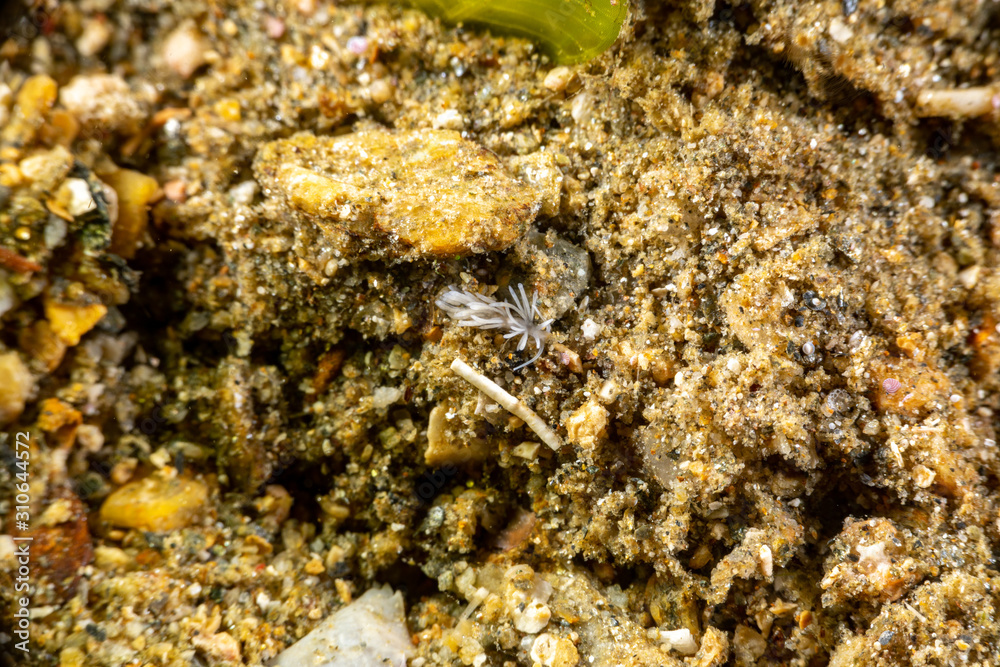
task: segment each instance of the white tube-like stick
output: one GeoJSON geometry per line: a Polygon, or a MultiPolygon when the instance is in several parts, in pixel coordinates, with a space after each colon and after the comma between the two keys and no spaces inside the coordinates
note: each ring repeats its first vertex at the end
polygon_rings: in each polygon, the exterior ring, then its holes
{"type": "Polygon", "coordinates": [[[476,371],[466,363],[456,358],[451,365],[452,370],[512,414],[523,420],[528,427],[538,435],[540,439],[552,449],[557,451],[562,447],[563,443],[561,439],[535,412],[490,379],[476,371]]]}

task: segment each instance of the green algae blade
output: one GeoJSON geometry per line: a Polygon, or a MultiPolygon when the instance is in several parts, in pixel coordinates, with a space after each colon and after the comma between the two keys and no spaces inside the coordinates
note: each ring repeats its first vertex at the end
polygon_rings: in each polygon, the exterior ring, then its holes
{"type": "Polygon", "coordinates": [[[585,61],[597,56],[611,46],[617,38],[627,13],[628,0],[521,0],[410,0],[410,4],[451,24],[461,23],[489,28],[500,34],[516,35],[533,40],[557,63],[570,64],[585,61]]]}

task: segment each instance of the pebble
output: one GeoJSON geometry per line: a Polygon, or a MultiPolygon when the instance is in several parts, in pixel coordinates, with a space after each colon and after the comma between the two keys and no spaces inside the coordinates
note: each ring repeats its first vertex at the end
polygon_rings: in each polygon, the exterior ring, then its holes
{"type": "Polygon", "coordinates": [[[0,277],[0,317],[10,311],[17,306],[18,300],[13,288],[6,279],[0,277]]]}
{"type": "Polygon", "coordinates": [[[11,146],[25,146],[31,143],[57,98],[59,85],[48,75],[36,75],[26,80],[17,92],[16,103],[7,124],[0,129],[0,145],[7,144],[11,146]]]}
{"type": "Polygon", "coordinates": [[[394,87],[391,82],[385,79],[377,79],[370,84],[369,89],[369,94],[372,101],[378,104],[384,103],[392,99],[394,94],[394,87]]]}
{"type": "Polygon", "coordinates": [[[251,204],[258,190],[256,182],[249,180],[241,183],[230,189],[229,194],[235,204],[246,205],[251,204]]]}
{"type": "Polygon", "coordinates": [[[197,634],[192,637],[192,645],[204,652],[213,662],[236,662],[241,661],[241,649],[240,644],[233,636],[226,632],[220,632],[213,634],[197,634]]]}
{"type": "Polygon", "coordinates": [[[362,56],[367,52],[369,45],[367,38],[359,36],[355,36],[348,39],[347,44],[347,50],[354,55],[362,56]]]}
{"type": "Polygon", "coordinates": [[[118,75],[100,74],[77,75],[59,91],[60,102],[84,126],[98,126],[107,131],[136,128],[146,115],[143,107],[133,94],[125,80],[118,75]]]}
{"type": "Polygon", "coordinates": [[[180,179],[175,179],[164,183],[163,188],[164,196],[169,200],[176,203],[184,203],[187,198],[187,190],[186,183],[180,179]]]}
{"type": "Polygon", "coordinates": [[[22,160],[18,166],[23,176],[36,184],[41,188],[48,190],[54,190],[56,185],[62,180],[72,167],[74,157],[63,146],[57,146],[50,150],[36,153],[22,160]]]}
{"type": "Polygon", "coordinates": [[[111,251],[126,259],[132,259],[145,235],[148,221],[148,207],[161,193],[156,179],[136,171],[125,169],[101,177],[117,195],[118,216],[113,228],[111,251]]]}
{"type": "Polygon", "coordinates": [[[548,217],[556,217],[560,211],[562,188],[564,177],[551,152],[538,151],[524,156],[517,156],[509,159],[508,163],[513,172],[520,178],[534,187],[540,193],[542,204],[541,215],[548,217]]]}
{"type": "Polygon", "coordinates": [[[603,328],[602,326],[589,318],[584,321],[584,322],[581,328],[583,337],[586,340],[591,341],[597,338],[600,334],[603,328]]]}
{"type": "Polygon", "coordinates": [[[575,646],[569,639],[557,637],[549,633],[542,633],[535,638],[530,651],[530,657],[536,663],[546,667],[571,667],[579,662],[579,654],[575,646]]]}
{"type": "Polygon", "coordinates": [[[961,271],[957,276],[959,281],[966,289],[970,289],[974,288],[979,278],[981,267],[977,265],[973,265],[961,271]]]}
{"type": "Polygon", "coordinates": [[[199,31],[193,26],[189,24],[183,24],[172,32],[165,40],[162,47],[162,55],[167,66],[183,78],[187,79],[200,67],[206,62],[206,53],[208,47],[199,31]]]}
{"type": "Polygon", "coordinates": [[[66,210],[74,217],[79,217],[96,208],[96,204],[87,181],[80,178],[67,178],[60,188],[65,189],[66,199],[66,210]]]}
{"type": "Polygon", "coordinates": [[[843,20],[836,16],[831,22],[829,28],[829,32],[832,39],[839,44],[846,44],[853,36],[853,32],[847,24],[843,20]]]}
{"type": "Polygon", "coordinates": [[[0,427],[11,423],[20,416],[24,409],[25,403],[32,391],[34,384],[33,378],[27,367],[16,352],[0,353],[0,427]]]}
{"type": "Polygon", "coordinates": [[[661,641],[668,650],[673,650],[683,655],[692,655],[696,653],[698,649],[698,644],[690,630],[685,628],[674,630],[660,631],[659,636],[661,641]]]}
{"type": "Polygon", "coordinates": [[[104,49],[113,34],[108,26],[107,21],[94,18],[85,21],[83,25],[83,31],[77,39],[75,43],[76,48],[80,55],[84,57],[91,57],[96,55],[104,49]]]}
{"type": "Polygon", "coordinates": [[[428,466],[439,467],[447,465],[459,465],[486,459],[488,451],[482,444],[457,435],[449,427],[447,417],[448,409],[447,404],[443,403],[436,406],[431,410],[428,421],[427,434],[427,445],[424,455],[425,462],[428,466]]]}
{"type": "Polygon", "coordinates": [[[459,130],[464,128],[465,124],[465,118],[456,110],[450,109],[442,112],[435,117],[432,122],[433,129],[440,129],[459,130]]]}
{"type": "Polygon", "coordinates": [[[190,525],[205,508],[209,495],[208,486],[200,480],[176,477],[168,474],[156,474],[127,484],[111,493],[101,506],[100,515],[103,520],[117,527],[160,532],[172,531],[190,525]]]}
{"type": "Polygon", "coordinates": [[[263,25],[265,33],[270,38],[275,40],[279,39],[285,34],[286,26],[283,20],[279,17],[270,15],[266,15],[263,20],[263,25]]]}
{"type": "Polygon", "coordinates": [[[602,439],[606,436],[606,430],[609,415],[608,411],[593,399],[591,399],[578,408],[565,422],[568,440],[573,443],[586,449],[591,449],[602,439]]]}
{"type": "Polygon", "coordinates": [[[553,586],[537,575],[530,566],[522,564],[510,567],[504,575],[506,582],[506,605],[515,629],[528,634],[538,633],[547,625],[551,617],[551,611],[546,604],[553,591],[553,586]]]}
{"type": "Polygon", "coordinates": [[[544,79],[543,84],[546,88],[554,92],[561,92],[566,89],[569,82],[573,76],[573,72],[568,67],[562,66],[554,68],[548,72],[544,79]]]}
{"type": "Polygon", "coordinates": [[[106,314],[108,309],[103,303],[80,304],[59,302],[52,298],[47,297],[44,302],[44,308],[46,317],[52,330],[61,341],[69,346],[76,346],[80,341],[81,337],[91,330],[106,314]]]}

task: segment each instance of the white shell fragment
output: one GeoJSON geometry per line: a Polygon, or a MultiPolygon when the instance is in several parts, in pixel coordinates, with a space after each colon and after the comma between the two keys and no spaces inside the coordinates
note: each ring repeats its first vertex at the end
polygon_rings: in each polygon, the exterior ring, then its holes
{"type": "Polygon", "coordinates": [[[394,593],[389,586],[370,589],[358,599],[325,619],[310,633],[281,653],[270,663],[272,667],[380,667],[403,664],[413,651],[404,619],[404,607],[401,593],[394,593]]]}
{"type": "Polygon", "coordinates": [[[675,630],[663,631],[659,631],[660,640],[668,650],[673,650],[683,655],[692,655],[698,651],[698,644],[689,629],[685,628],[675,630]]]}

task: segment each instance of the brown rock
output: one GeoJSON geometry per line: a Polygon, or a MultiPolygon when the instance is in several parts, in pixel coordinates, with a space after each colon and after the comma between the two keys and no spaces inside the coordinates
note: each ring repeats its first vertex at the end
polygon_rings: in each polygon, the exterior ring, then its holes
{"type": "Polygon", "coordinates": [[[26,535],[32,538],[31,549],[33,567],[38,567],[38,577],[47,579],[53,586],[56,593],[64,599],[72,594],[79,579],[79,570],[91,562],[93,555],[92,541],[88,528],[86,508],[72,491],[64,490],[58,498],[51,502],[49,509],[38,519],[39,526],[26,535]]]}

